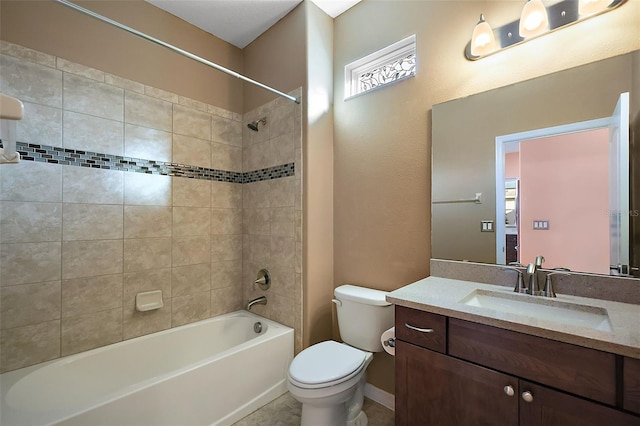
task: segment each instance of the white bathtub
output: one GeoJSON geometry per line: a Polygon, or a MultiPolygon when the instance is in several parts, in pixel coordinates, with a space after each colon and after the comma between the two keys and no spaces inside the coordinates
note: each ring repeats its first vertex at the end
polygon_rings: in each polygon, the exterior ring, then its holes
{"type": "Polygon", "coordinates": [[[1,426],[51,424],[92,426],[229,425],[286,392],[286,373],[293,356],[293,329],[245,311],[232,313],[51,361],[0,375],[1,402],[0,421],[1,426]],[[254,332],[255,322],[262,322],[262,333],[254,332]]]}

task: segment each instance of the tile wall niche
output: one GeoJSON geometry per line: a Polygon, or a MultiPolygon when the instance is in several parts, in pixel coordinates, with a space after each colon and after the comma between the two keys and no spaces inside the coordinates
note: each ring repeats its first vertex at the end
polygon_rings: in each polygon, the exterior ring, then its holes
{"type": "MultiPolygon", "coordinates": [[[[33,161],[23,160],[18,165],[0,165],[0,373],[211,317],[243,308],[252,288],[242,284],[251,273],[242,274],[249,261],[274,268],[274,285],[267,295],[270,302],[264,314],[294,327],[299,308],[288,315],[276,308],[298,291],[283,295],[279,281],[289,279],[289,270],[296,271],[295,255],[300,215],[293,214],[291,255],[282,253],[291,246],[278,229],[284,228],[289,207],[299,209],[299,170],[270,161],[283,158],[289,148],[278,148],[279,135],[262,141],[276,148],[257,160],[242,154],[248,117],[26,48],[2,41],[0,45],[0,92],[22,99],[26,116],[18,124],[20,150],[33,161]],[[243,203],[264,207],[269,215],[268,252],[263,239],[252,241],[254,227],[242,223],[254,215],[243,212],[243,203]],[[163,291],[164,308],[144,313],[135,311],[135,293],[158,289],[163,291]],[[252,204],[254,188],[270,192],[269,204],[252,204]],[[280,167],[258,172],[243,167],[263,163],[280,167]]],[[[269,129],[283,129],[290,139],[299,128],[299,106],[292,107],[275,102],[262,108],[273,112],[269,129]]],[[[286,286],[296,286],[300,277],[296,273],[286,286]]],[[[294,163],[301,143],[291,140],[298,147],[289,163],[294,163]]]]}

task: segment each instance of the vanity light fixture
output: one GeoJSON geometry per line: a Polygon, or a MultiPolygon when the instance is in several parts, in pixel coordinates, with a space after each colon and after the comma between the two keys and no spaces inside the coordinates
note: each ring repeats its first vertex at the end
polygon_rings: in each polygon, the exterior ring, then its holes
{"type": "Polygon", "coordinates": [[[503,49],[517,45],[565,27],[610,11],[626,2],[628,0],[546,0],[549,5],[545,6],[542,0],[527,0],[523,8],[520,19],[494,29],[491,28],[482,15],[474,28],[471,39],[465,49],[465,57],[470,60],[476,60],[495,53],[503,49]]]}

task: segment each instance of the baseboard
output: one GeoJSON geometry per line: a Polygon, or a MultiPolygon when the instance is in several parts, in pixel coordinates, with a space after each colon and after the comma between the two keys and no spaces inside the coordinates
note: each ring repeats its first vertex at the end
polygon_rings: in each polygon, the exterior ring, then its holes
{"type": "Polygon", "coordinates": [[[393,411],[395,411],[395,397],[394,395],[374,386],[369,383],[365,384],[364,392],[364,396],[380,404],[393,411]]]}

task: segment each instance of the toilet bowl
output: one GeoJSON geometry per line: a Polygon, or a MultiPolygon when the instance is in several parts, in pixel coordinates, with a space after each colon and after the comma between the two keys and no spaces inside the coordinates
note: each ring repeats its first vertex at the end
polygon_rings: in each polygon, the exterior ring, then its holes
{"type": "Polygon", "coordinates": [[[373,353],[382,351],[380,336],[393,322],[393,306],[385,300],[386,292],[349,285],[344,285],[335,289],[335,300],[341,337],[346,343],[341,343],[331,340],[318,343],[305,349],[294,358],[288,370],[288,389],[294,398],[302,403],[302,426],[366,426],[368,422],[367,416],[362,410],[366,380],[366,369],[373,358],[373,353]]]}
{"type": "Polygon", "coordinates": [[[367,422],[366,415],[361,411],[364,397],[364,386],[366,382],[366,368],[373,358],[373,354],[335,341],[325,341],[309,347],[296,356],[290,367],[288,374],[288,389],[294,398],[303,404],[302,425],[344,425],[365,426],[367,422]]]}

